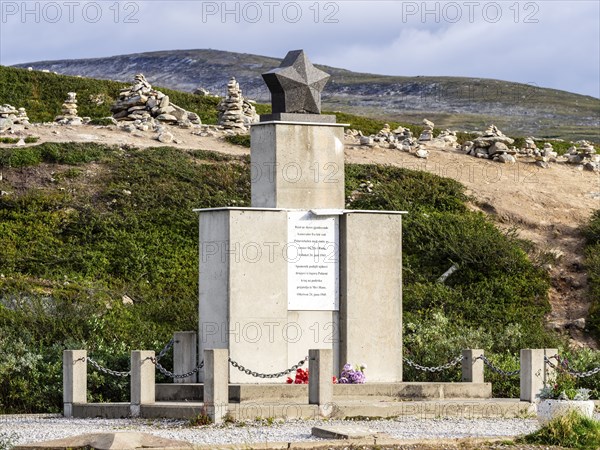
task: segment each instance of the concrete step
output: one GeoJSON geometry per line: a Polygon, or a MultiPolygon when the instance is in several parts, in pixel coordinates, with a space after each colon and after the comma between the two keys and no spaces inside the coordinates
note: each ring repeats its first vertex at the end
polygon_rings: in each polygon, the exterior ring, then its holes
{"type": "MultiPolygon", "coordinates": [[[[391,399],[441,399],[464,398],[482,399],[491,398],[492,394],[491,383],[442,383],[405,382],[397,383],[335,384],[333,392],[334,398],[361,397],[381,397],[391,399]]],[[[303,402],[308,398],[308,385],[280,383],[276,384],[229,384],[229,402],[236,403],[247,401],[292,400],[303,402]]],[[[203,398],[203,384],[171,383],[167,384],[156,384],[156,401],[180,401],[201,402],[203,398]]]]}
{"type": "MultiPolygon", "coordinates": [[[[387,401],[374,397],[369,399],[336,400],[329,404],[321,406],[291,401],[267,402],[245,402],[228,404],[229,417],[236,421],[251,421],[257,418],[278,418],[289,419],[296,418],[313,419],[325,416],[332,418],[375,418],[408,417],[428,419],[451,417],[472,418],[504,418],[525,417],[535,415],[536,405],[516,399],[465,399],[422,401],[387,401]]],[[[140,416],[146,418],[166,418],[191,419],[207,412],[202,402],[157,402],[153,404],[140,406],[140,416]]],[[[116,403],[114,404],[73,404],[73,417],[90,417],[119,418],[129,416],[129,403],[116,403]]]]}

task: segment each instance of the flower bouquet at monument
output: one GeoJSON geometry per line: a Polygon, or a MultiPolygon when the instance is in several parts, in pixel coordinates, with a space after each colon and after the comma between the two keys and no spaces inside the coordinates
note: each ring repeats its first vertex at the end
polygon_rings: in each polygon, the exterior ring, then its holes
{"type": "MultiPolygon", "coordinates": [[[[309,371],[301,368],[297,368],[295,377],[293,380],[291,377],[287,377],[286,383],[289,384],[308,384],[309,376],[309,371]]],[[[337,379],[334,375],[332,378],[332,382],[335,384],[339,383],[337,379]]]]}
{"type": "Polygon", "coordinates": [[[366,378],[364,372],[367,366],[363,364],[357,366],[353,368],[351,364],[347,363],[344,366],[339,379],[339,384],[365,384],[366,378]]]}

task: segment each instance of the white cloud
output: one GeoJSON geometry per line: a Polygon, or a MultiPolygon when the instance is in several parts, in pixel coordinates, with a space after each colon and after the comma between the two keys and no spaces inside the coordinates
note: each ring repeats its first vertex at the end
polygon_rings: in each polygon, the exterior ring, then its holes
{"type": "Polygon", "coordinates": [[[272,6],[266,1],[228,3],[229,12],[223,16],[222,2],[188,1],[119,1],[118,18],[114,2],[81,0],[74,10],[72,24],[68,19],[67,1],[27,2],[30,10],[39,5],[38,24],[34,12],[22,18],[21,13],[10,15],[11,9],[23,7],[22,1],[1,0],[0,37],[0,64],[12,64],[29,61],[103,56],[147,51],[192,48],[212,48],[281,57],[290,49],[304,48],[313,61],[364,72],[403,75],[449,75],[494,78],[526,82],[600,97],[600,3],[595,1],[477,2],[346,1],[336,2],[321,1],[316,9],[313,1],[278,1],[272,6]],[[50,2],[59,5],[63,16],[59,23],[48,23],[50,2]],[[97,7],[90,4],[99,5],[103,17],[96,23],[90,22],[97,7]],[[139,23],[125,23],[129,13],[139,23]],[[502,15],[496,23],[491,23],[499,11],[502,15]],[[299,11],[302,17],[294,24],[293,20],[299,11]],[[257,11],[262,14],[255,24],[249,21],[257,18],[257,11]],[[453,24],[458,12],[462,18],[453,24]],[[527,18],[539,23],[524,23],[527,18]]]}

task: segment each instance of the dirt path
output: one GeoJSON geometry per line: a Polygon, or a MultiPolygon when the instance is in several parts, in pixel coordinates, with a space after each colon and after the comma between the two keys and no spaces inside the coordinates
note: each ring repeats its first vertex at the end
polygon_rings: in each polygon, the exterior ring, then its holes
{"type": "MultiPolygon", "coordinates": [[[[589,306],[586,276],[583,266],[583,241],[577,230],[589,217],[593,210],[600,208],[600,174],[579,170],[567,164],[553,164],[550,169],[542,169],[525,160],[513,165],[505,165],[464,155],[460,152],[431,149],[428,160],[419,159],[411,154],[395,150],[346,145],[346,161],[353,163],[377,163],[421,170],[456,179],[467,187],[467,193],[475,199],[471,207],[489,214],[503,229],[516,228],[520,236],[533,242],[536,250],[532,256],[542,258],[551,274],[553,286],[550,293],[552,311],[548,318],[549,326],[559,329],[569,329],[575,345],[598,348],[597,344],[582,330],[575,326],[574,321],[586,317],[589,306]]],[[[106,144],[130,145],[142,148],[163,145],[154,139],[155,133],[149,132],[128,133],[115,127],[35,125],[26,133],[41,137],[39,142],[94,142],[106,144]]],[[[248,154],[250,150],[228,143],[218,136],[197,136],[189,130],[172,128],[175,141],[171,145],[177,148],[210,150],[236,155],[248,154]]]]}

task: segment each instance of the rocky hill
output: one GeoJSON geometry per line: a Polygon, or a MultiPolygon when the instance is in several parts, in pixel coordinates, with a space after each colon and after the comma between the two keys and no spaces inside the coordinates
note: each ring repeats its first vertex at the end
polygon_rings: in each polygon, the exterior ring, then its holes
{"type": "MultiPolygon", "coordinates": [[[[529,85],[489,79],[448,77],[406,77],[365,74],[327,66],[318,66],[332,75],[323,97],[325,109],[350,112],[394,120],[419,123],[426,115],[442,128],[449,127],[464,130],[481,129],[492,122],[510,134],[575,139],[587,139],[600,142],[600,100],[592,97],[529,85]]],[[[165,51],[76,60],[43,61],[20,64],[19,67],[31,67],[67,74],[129,82],[140,71],[154,84],[183,91],[191,92],[200,87],[223,96],[229,78],[235,75],[247,97],[266,102],[269,96],[260,74],[280,64],[279,59],[262,56],[204,49],[165,51]]]]}

